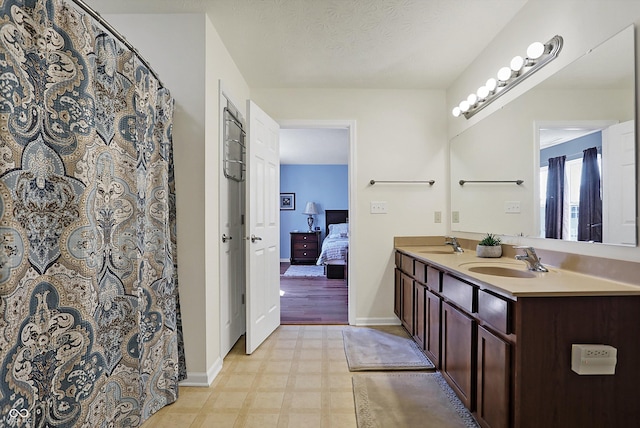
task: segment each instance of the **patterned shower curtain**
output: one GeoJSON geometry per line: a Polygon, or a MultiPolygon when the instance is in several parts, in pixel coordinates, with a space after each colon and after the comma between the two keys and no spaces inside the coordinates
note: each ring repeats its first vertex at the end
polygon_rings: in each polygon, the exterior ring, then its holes
{"type": "Polygon", "coordinates": [[[139,59],[83,12],[66,0],[0,0],[0,363],[0,427],[136,427],[156,411],[177,399],[178,383],[185,375],[177,281],[175,195],[171,139],[173,99],[139,59]]]}

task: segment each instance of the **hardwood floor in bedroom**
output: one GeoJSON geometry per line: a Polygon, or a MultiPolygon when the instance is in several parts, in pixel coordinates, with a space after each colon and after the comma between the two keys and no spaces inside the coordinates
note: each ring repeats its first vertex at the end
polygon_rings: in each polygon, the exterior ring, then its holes
{"type": "Polygon", "coordinates": [[[311,325],[332,324],[348,324],[348,290],[347,281],[342,279],[328,279],[324,277],[287,277],[281,276],[291,264],[283,261],[280,265],[280,290],[285,293],[281,297],[281,324],[307,324],[311,325]]]}

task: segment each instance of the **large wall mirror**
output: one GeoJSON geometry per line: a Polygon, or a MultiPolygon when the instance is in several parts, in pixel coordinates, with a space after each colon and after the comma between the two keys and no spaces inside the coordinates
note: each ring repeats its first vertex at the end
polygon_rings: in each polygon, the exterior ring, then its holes
{"type": "Polygon", "coordinates": [[[611,38],[451,140],[451,193],[452,231],[493,233],[632,246],[636,246],[636,156],[637,144],[635,134],[635,33],[632,25],[611,38]],[[602,198],[602,207],[599,211],[596,202],[602,198]]]}

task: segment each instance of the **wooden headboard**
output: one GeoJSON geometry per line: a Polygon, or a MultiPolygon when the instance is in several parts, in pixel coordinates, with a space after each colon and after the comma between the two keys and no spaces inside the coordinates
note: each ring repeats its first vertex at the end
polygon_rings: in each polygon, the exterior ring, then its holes
{"type": "Polygon", "coordinates": [[[329,225],[333,224],[344,223],[348,223],[348,210],[325,210],[325,220],[326,234],[329,235],[329,225]]]}

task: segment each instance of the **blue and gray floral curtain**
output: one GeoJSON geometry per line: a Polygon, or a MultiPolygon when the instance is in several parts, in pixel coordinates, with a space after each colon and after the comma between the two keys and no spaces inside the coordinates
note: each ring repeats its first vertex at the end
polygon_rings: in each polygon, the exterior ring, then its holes
{"type": "Polygon", "coordinates": [[[84,13],[66,0],[0,0],[0,427],[134,427],[177,398],[177,384],[185,375],[177,281],[175,195],[171,139],[173,99],[141,61],[84,13]]]}

